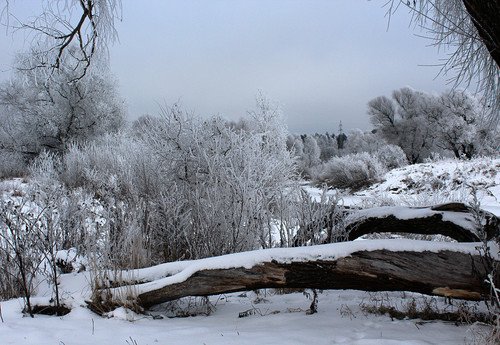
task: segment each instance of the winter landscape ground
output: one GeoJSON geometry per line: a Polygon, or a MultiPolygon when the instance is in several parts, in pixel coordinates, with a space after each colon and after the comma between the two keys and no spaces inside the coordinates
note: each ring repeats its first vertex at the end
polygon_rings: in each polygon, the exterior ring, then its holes
{"type": "MultiPolygon", "coordinates": [[[[481,344],[491,327],[481,322],[471,322],[470,315],[487,311],[485,303],[455,300],[450,304],[443,298],[405,292],[366,292],[353,290],[323,291],[319,294],[318,312],[308,316],[312,292],[308,290],[285,293],[271,289],[211,296],[208,303],[204,298],[187,298],[155,307],[145,314],[137,314],[128,309],[121,307],[101,317],[88,309],[85,302],[91,295],[91,278],[89,272],[74,272],[60,275],[60,294],[65,304],[71,308],[71,312],[64,316],[36,315],[33,319],[22,313],[25,304],[21,298],[1,302],[0,336],[2,344],[242,344],[430,344],[481,344]],[[382,307],[394,307],[402,311],[427,307],[444,312],[461,311],[464,322],[414,319],[375,314],[372,310],[382,307]]],[[[394,198],[415,206],[456,200],[463,201],[469,197],[470,186],[474,186],[479,190],[481,206],[500,216],[500,159],[479,158],[471,161],[448,160],[414,165],[393,170],[386,174],[382,182],[343,198],[347,204],[379,205],[381,200],[388,205],[394,198]]],[[[422,241],[385,239],[356,241],[352,246],[425,249],[440,243],[422,241]]],[[[1,187],[4,199],[26,188],[25,181],[18,180],[2,180],[1,187]]],[[[46,304],[53,294],[46,282],[41,282],[36,291],[33,303],[46,304]]],[[[256,256],[242,253],[236,258],[204,266],[221,265],[231,267],[245,264],[245,260],[255,260],[256,256]]],[[[314,256],[338,252],[314,246],[315,253],[302,246],[302,252],[314,256]]],[[[143,277],[155,278],[161,270],[148,269],[143,277]]],[[[190,264],[179,262],[176,272],[182,272],[190,264]]],[[[312,196],[323,193],[318,189],[306,187],[312,196]]],[[[343,243],[345,255],[349,254],[350,243],[343,243]]],[[[474,245],[462,244],[463,249],[474,251],[474,245]]],[[[280,256],[264,249],[260,255],[280,256]]]]}
{"type": "MultiPolygon", "coordinates": [[[[306,315],[310,302],[301,292],[284,295],[274,295],[270,292],[263,296],[263,301],[255,303],[255,293],[223,295],[211,298],[214,310],[210,316],[201,315],[184,318],[154,319],[150,316],[138,315],[124,309],[116,310],[110,319],[97,316],[84,307],[80,307],[81,299],[75,300],[73,312],[63,317],[39,316],[35,318],[23,317],[19,310],[23,307],[19,301],[2,302],[4,322],[1,326],[2,344],[281,344],[356,344],[360,345],[405,344],[409,345],[440,344],[471,344],[487,331],[487,326],[456,325],[452,322],[391,319],[387,316],[378,316],[366,313],[361,306],[380,303],[397,304],[410,302],[413,295],[389,294],[371,295],[362,291],[324,291],[319,298],[319,313],[312,315],[306,315]],[[249,316],[240,318],[239,313],[253,311],[249,316]]],[[[78,296],[86,283],[83,277],[63,277],[69,283],[61,285],[78,296]]],[[[443,309],[453,308],[436,301],[443,309]]],[[[418,301],[422,296],[414,296],[418,301]]]]}

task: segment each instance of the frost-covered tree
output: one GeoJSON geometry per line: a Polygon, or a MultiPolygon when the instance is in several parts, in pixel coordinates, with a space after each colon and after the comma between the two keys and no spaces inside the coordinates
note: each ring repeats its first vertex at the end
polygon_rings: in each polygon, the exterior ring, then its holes
{"type": "Polygon", "coordinates": [[[442,95],[439,100],[442,106],[442,116],[436,119],[437,131],[437,145],[444,149],[451,150],[456,158],[465,157],[470,159],[480,150],[481,144],[487,131],[482,120],[484,120],[484,110],[476,99],[464,92],[458,91],[451,91],[442,95]]]}
{"type": "Polygon", "coordinates": [[[307,177],[310,173],[311,168],[329,160],[334,156],[338,154],[337,143],[335,135],[331,135],[327,132],[324,134],[315,133],[314,135],[306,134],[295,135],[290,133],[287,138],[287,149],[291,152],[297,163],[297,167],[300,173],[307,177]]]}
{"type": "Polygon", "coordinates": [[[378,132],[388,143],[397,145],[401,147],[405,153],[409,162],[414,163],[420,162],[429,155],[433,146],[435,136],[434,129],[430,124],[432,118],[438,116],[439,110],[436,103],[430,95],[406,87],[399,90],[393,91],[392,100],[384,96],[375,98],[368,103],[368,113],[372,124],[378,132]]]}
{"type": "Polygon", "coordinates": [[[317,165],[320,163],[320,156],[321,152],[316,140],[313,136],[309,135],[305,135],[303,142],[303,149],[302,155],[300,159],[300,167],[302,171],[307,171],[308,169],[317,165]]]}
{"type": "Polygon", "coordinates": [[[347,136],[349,138],[346,142],[344,148],[344,154],[352,154],[366,152],[371,153],[376,151],[382,146],[387,144],[383,139],[371,132],[364,132],[359,129],[350,130],[347,136]]]}
{"type": "Polygon", "coordinates": [[[337,150],[337,145],[334,134],[330,134],[327,132],[324,134],[319,134],[315,135],[315,138],[317,142],[321,152],[320,157],[321,161],[327,161],[337,153],[338,149],[337,150]]]}
{"type": "Polygon", "coordinates": [[[51,78],[47,79],[44,71],[35,67],[40,57],[34,52],[33,55],[20,57],[18,64],[19,69],[11,80],[0,85],[0,114],[2,118],[0,122],[0,149],[31,155],[36,155],[42,150],[61,152],[65,151],[72,140],[80,141],[89,139],[107,132],[116,131],[122,125],[124,116],[123,101],[119,98],[114,80],[109,73],[102,70],[100,74],[89,74],[82,78],[75,79],[81,72],[78,66],[61,65],[58,69],[53,72],[51,78]]]}
{"type": "Polygon", "coordinates": [[[488,141],[492,141],[498,127],[486,121],[488,109],[474,97],[464,91],[454,90],[438,95],[429,94],[408,88],[403,88],[393,92],[392,99],[384,96],[375,98],[368,103],[368,112],[371,122],[375,127],[377,131],[388,143],[400,146],[405,153],[410,163],[416,163],[421,161],[434,151],[446,150],[452,152],[456,158],[470,158],[479,152],[486,153],[493,151],[488,146],[488,141]]]}

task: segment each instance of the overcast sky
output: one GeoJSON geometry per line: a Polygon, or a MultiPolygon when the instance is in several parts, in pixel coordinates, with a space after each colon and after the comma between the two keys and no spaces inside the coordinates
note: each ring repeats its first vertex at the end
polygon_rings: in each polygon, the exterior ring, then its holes
{"type": "MultiPolygon", "coordinates": [[[[392,17],[390,26],[387,31],[386,9],[382,7],[386,0],[147,0],[140,1],[123,0],[123,21],[117,25],[120,41],[110,48],[111,69],[119,81],[121,95],[126,99],[129,116],[133,118],[147,113],[154,114],[158,112],[158,103],[171,104],[179,100],[188,109],[201,116],[219,114],[231,119],[237,119],[253,108],[255,96],[259,90],[282,105],[289,130],[296,133],[337,132],[340,120],[346,128],[370,129],[365,107],[369,100],[380,95],[389,95],[392,90],[408,85],[424,91],[439,92],[449,88],[445,76],[436,77],[440,68],[423,65],[436,65],[443,56],[424,39],[415,35],[423,33],[409,26],[409,16],[403,8],[392,17]]],[[[10,67],[15,50],[22,49],[23,34],[6,34],[5,30],[0,36],[0,80],[11,76],[10,67]]],[[[20,18],[30,11],[37,0],[17,0],[13,9],[20,18]]]]}

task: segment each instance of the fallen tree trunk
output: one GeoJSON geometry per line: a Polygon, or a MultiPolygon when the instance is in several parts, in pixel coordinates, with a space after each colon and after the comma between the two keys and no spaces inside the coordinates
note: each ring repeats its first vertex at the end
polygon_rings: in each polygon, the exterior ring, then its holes
{"type": "MultiPolygon", "coordinates": [[[[148,283],[112,289],[111,293],[117,302],[134,300],[139,306],[146,307],[188,296],[203,296],[264,288],[358,289],[368,291],[407,291],[472,300],[480,300],[489,294],[489,287],[484,281],[489,269],[485,264],[484,258],[475,253],[474,246],[470,245],[465,252],[461,246],[455,251],[452,244],[442,244],[442,249],[434,242],[403,240],[359,242],[391,242],[388,249],[378,249],[370,244],[342,243],[311,247],[296,248],[280,251],[258,251],[194,261],[180,272],[172,276],[148,283]],[[310,252],[308,257],[297,258],[297,253],[304,253],[308,248],[310,252]],[[422,244],[431,248],[424,251],[410,248],[423,248],[422,244]],[[262,253],[272,253],[262,259],[262,253]],[[235,267],[226,267],[233,261],[235,267]],[[130,291],[136,292],[131,296],[130,291]]],[[[500,286],[500,280],[497,276],[495,283],[500,286]]]]}
{"type": "Polygon", "coordinates": [[[500,222],[497,216],[482,210],[480,216],[484,221],[482,229],[478,229],[477,222],[471,209],[462,203],[450,203],[429,207],[383,207],[359,211],[353,215],[357,220],[351,221],[346,227],[349,241],[371,233],[397,233],[431,235],[441,235],[449,237],[459,242],[477,242],[485,238],[489,240],[499,236],[500,222]]]}
{"type": "Polygon", "coordinates": [[[405,219],[400,219],[393,215],[388,215],[380,217],[370,217],[351,223],[346,227],[348,235],[348,240],[354,240],[365,235],[376,233],[389,233],[431,235],[441,235],[449,237],[459,242],[475,242],[479,241],[478,236],[472,232],[454,223],[443,220],[441,214],[436,214],[425,217],[405,219]]]}
{"type": "Polygon", "coordinates": [[[341,211],[333,209],[330,215],[326,216],[322,221],[309,224],[298,231],[293,243],[297,246],[305,244],[319,231],[325,231],[328,235],[324,243],[331,243],[338,231],[347,234],[346,240],[353,240],[365,235],[376,233],[396,233],[430,235],[443,235],[460,242],[476,242],[481,241],[485,238],[489,240],[500,236],[500,219],[493,214],[483,210],[478,211],[483,224],[479,230],[472,208],[462,203],[449,203],[428,207],[379,207],[362,210],[345,208],[340,219],[343,223],[339,225],[334,213],[341,211]]]}
{"type": "Polygon", "coordinates": [[[480,258],[454,252],[425,253],[376,251],[374,252],[358,252],[349,257],[333,261],[297,262],[287,264],[272,262],[261,264],[249,269],[241,268],[205,270],[196,273],[184,282],[170,285],[138,295],[137,300],[139,305],[146,307],[188,296],[203,296],[265,288],[306,288],[329,289],[356,289],[368,291],[408,291],[473,300],[479,300],[489,292],[488,288],[484,283],[485,271],[480,269],[476,272],[473,271],[482,264],[480,258]]]}

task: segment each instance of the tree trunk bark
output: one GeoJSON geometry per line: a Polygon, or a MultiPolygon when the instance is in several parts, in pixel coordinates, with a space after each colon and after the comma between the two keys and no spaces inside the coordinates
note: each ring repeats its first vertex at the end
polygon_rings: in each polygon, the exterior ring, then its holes
{"type": "MultiPolygon", "coordinates": [[[[483,281],[489,271],[485,266],[480,256],[446,250],[438,252],[421,252],[377,250],[355,252],[349,256],[334,260],[290,262],[286,263],[271,261],[258,264],[250,268],[210,269],[197,271],[184,281],[160,287],[137,295],[136,300],[140,306],[146,307],[188,296],[204,296],[265,288],[306,288],[329,289],[357,289],[367,291],[411,291],[427,294],[473,300],[479,300],[489,294],[489,286],[483,281]]],[[[495,284],[500,285],[498,275],[495,284]]]]}
{"type": "Polygon", "coordinates": [[[483,42],[487,48],[491,56],[500,69],[500,1],[496,0],[491,1],[485,0],[463,0],[465,7],[483,42]]]}
{"type": "MultiPolygon", "coordinates": [[[[477,232],[463,226],[465,221],[474,227],[474,217],[470,208],[462,203],[448,203],[429,207],[417,207],[397,208],[398,212],[407,214],[404,219],[398,218],[395,207],[392,213],[388,211],[383,216],[371,216],[377,208],[362,210],[350,209],[346,208],[345,213],[356,217],[360,219],[353,220],[344,226],[349,240],[354,240],[364,235],[375,233],[397,233],[447,236],[459,242],[478,242],[482,241],[477,232]],[[460,219],[460,221],[451,221],[454,219],[460,219]]],[[[319,228],[330,229],[334,227],[335,220],[332,211],[331,215],[326,216],[322,221],[309,224],[298,231],[293,241],[293,246],[299,246],[309,241],[314,234],[319,228]]],[[[481,216],[484,220],[482,228],[487,241],[500,236],[500,219],[490,212],[480,210],[481,216]]]]}

